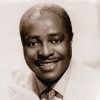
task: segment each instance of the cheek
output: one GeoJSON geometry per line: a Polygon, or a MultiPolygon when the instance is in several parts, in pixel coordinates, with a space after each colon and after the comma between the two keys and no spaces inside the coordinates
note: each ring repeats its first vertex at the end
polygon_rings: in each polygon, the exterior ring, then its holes
{"type": "Polygon", "coordinates": [[[35,48],[34,50],[31,48],[25,48],[24,51],[24,56],[30,58],[35,58],[37,53],[37,50],[35,48]]]}
{"type": "Polygon", "coordinates": [[[56,52],[64,56],[68,54],[70,51],[70,46],[65,43],[60,44],[62,45],[58,45],[54,48],[56,52]]]}

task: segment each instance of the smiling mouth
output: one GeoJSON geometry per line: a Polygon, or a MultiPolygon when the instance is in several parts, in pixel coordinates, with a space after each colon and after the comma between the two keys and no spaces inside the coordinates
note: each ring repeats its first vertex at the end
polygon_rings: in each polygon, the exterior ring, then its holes
{"type": "Polygon", "coordinates": [[[59,58],[56,58],[54,59],[41,60],[37,60],[35,61],[35,65],[39,67],[41,71],[48,72],[52,71],[56,66],[57,64],[60,60],[59,58]]]}

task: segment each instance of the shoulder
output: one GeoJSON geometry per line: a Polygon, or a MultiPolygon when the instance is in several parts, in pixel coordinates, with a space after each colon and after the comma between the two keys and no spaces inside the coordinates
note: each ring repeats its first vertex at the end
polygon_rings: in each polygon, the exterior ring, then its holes
{"type": "Polygon", "coordinates": [[[13,87],[9,87],[9,94],[10,100],[39,100],[38,96],[35,94],[36,93],[25,88],[17,86],[11,86],[13,87]]]}
{"type": "Polygon", "coordinates": [[[71,100],[93,100],[97,99],[95,100],[100,100],[100,95],[99,97],[100,93],[100,90],[99,92],[100,88],[100,73],[98,73],[98,71],[92,67],[87,65],[88,64],[80,63],[82,62],[78,63],[80,62],[76,62],[72,64],[72,67],[69,81],[68,86],[67,86],[64,98],[64,100],[68,100],[66,99],[71,100]]]}
{"type": "Polygon", "coordinates": [[[30,72],[26,73],[28,72],[24,73],[20,71],[17,71],[12,74],[12,78],[10,83],[8,87],[8,92],[10,99],[11,100],[39,100],[39,99],[36,93],[36,84],[34,74],[30,72]]]}

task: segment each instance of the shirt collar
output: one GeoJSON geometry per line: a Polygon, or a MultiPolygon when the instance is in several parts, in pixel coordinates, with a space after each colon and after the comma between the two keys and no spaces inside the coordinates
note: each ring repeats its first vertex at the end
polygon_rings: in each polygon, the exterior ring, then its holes
{"type": "MultiPolygon", "coordinates": [[[[68,83],[70,73],[71,67],[70,65],[67,70],[61,78],[55,85],[54,83],[53,89],[55,90],[62,95],[64,95],[65,90],[68,83]]],[[[36,77],[36,79],[38,90],[39,96],[46,88],[47,90],[47,86],[45,85],[36,77]]]]}

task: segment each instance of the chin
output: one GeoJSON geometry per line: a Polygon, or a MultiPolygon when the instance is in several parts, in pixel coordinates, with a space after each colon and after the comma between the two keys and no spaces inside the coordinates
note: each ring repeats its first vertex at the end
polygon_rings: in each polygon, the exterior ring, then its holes
{"type": "Polygon", "coordinates": [[[46,81],[51,82],[59,80],[59,79],[61,76],[48,73],[49,74],[47,74],[40,78],[42,80],[46,81]]]}

